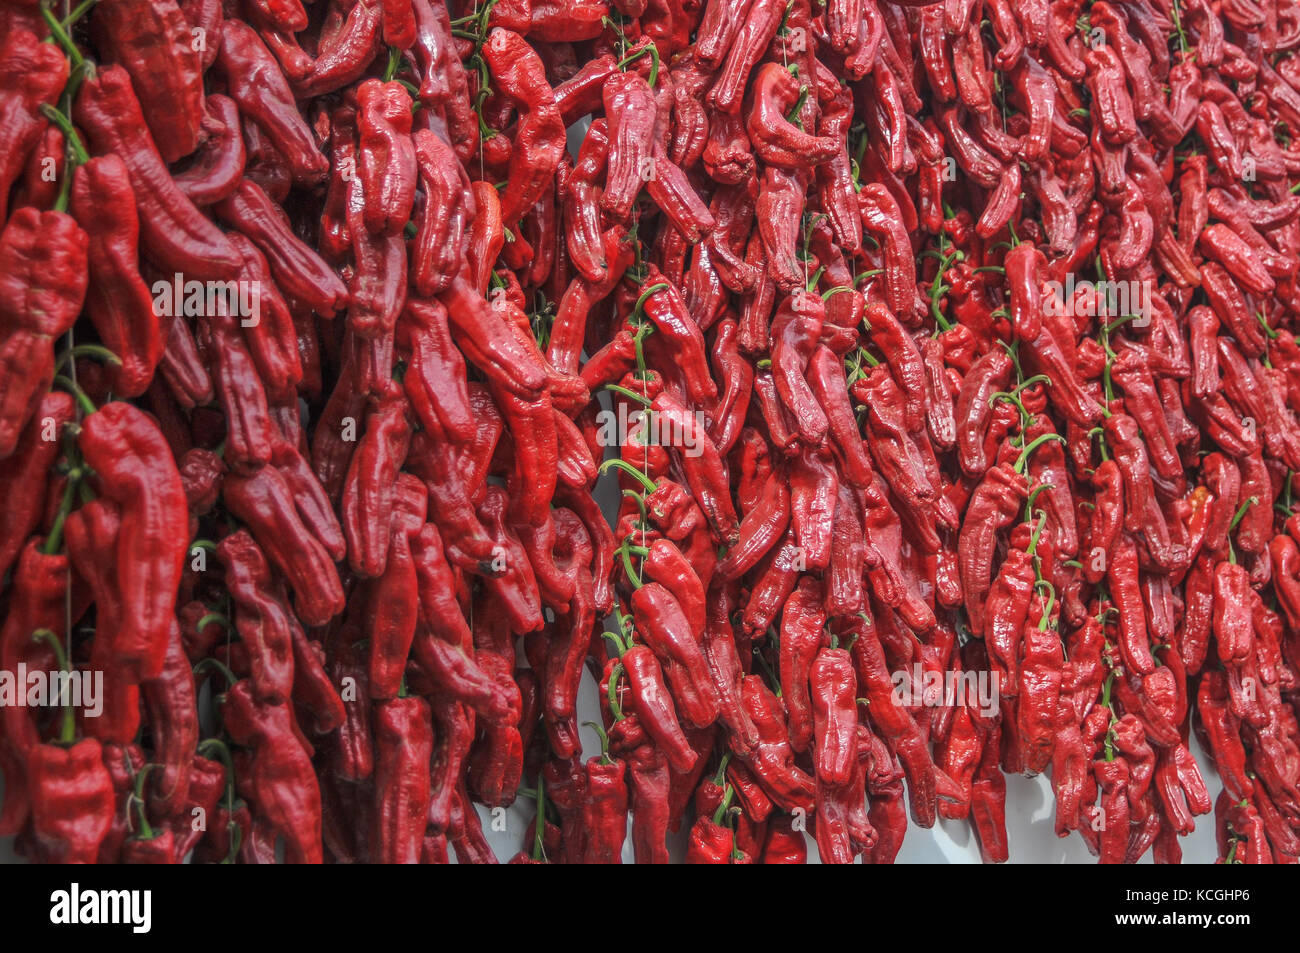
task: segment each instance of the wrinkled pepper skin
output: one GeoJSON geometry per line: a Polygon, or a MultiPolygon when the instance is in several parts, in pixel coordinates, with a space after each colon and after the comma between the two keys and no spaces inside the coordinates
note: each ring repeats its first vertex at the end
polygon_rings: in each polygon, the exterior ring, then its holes
{"type": "Polygon", "coordinates": [[[118,588],[122,599],[122,623],[115,640],[116,657],[139,681],[155,678],[162,674],[174,621],[176,597],[189,536],[187,504],[181,479],[164,438],[150,417],[129,404],[113,401],[85,419],[77,443],[94,472],[101,495],[117,504],[122,514],[122,527],[116,543],[118,588]]]}

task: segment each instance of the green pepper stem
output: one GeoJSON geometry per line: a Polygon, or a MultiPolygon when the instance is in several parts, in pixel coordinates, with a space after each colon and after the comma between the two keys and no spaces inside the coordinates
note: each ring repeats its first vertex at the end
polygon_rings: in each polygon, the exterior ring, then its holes
{"type": "Polygon", "coordinates": [[[193,673],[196,678],[206,673],[208,669],[212,669],[225,678],[229,687],[235,685],[239,680],[229,667],[215,658],[209,657],[200,660],[193,668],[193,673]]]}
{"type": "Polygon", "coordinates": [[[65,375],[59,374],[54,377],[53,382],[67,390],[74,398],[83,411],[88,415],[96,413],[98,409],[77,383],[65,375]]]}
{"type": "MultiPolygon", "coordinates": [[[[617,685],[625,669],[623,664],[620,660],[611,671],[606,688],[611,711],[615,722],[621,721],[625,717],[618,699],[617,685]]],[[[619,639],[615,638],[616,643],[622,644],[619,639]]],[[[611,633],[605,633],[607,637],[611,633]]]]}
{"type": "Polygon", "coordinates": [[[732,785],[727,784],[724,790],[724,795],[722,800],[715,812],[712,819],[715,825],[721,826],[733,799],[734,795],[734,789],[732,785]]]}
{"type": "Polygon", "coordinates": [[[1026,465],[1033,451],[1043,444],[1049,442],[1054,441],[1065,443],[1064,438],[1059,434],[1053,432],[1043,434],[1031,441],[1022,451],[1014,467],[1016,473],[1023,473],[1026,465]]]}
{"type": "Polygon", "coordinates": [[[793,107],[785,116],[786,120],[801,130],[805,130],[800,113],[807,101],[810,89],[810,87],[805,83],[801,85],[799,95],[793,107]]]}
{"type": "Polygon", "coordinates": [[[1136,314],[1126,314],[1107,324],[1104,330],[1107,340],[1109,339],[1109,335],[1122,326],[1134,320],[1138,317],[1136,314]]]}
{"type": "Polygon", "coordinates": [[[720,760],[719,765],[713,777],[713,783],[721,788],[724,783],[726,775],[726,770],[732,756],[731,752],[727,751],[720,760]]]}
{"type": "Polygon", "coordinates": [[[136,774],[134,779],[132,801],[137,810],[140,827],[136,839],[145,840],[152,840],[156,836],[148,820],[144,792],[144,784],[149,774],[157,765],[150,763],[144,765],[136,774]]]}
{"type": "Polygon", "coordinates": [[[1019,340],[1010,344],[999,339],[997,342],[1012,360],[1017,379],[1020,379],[1022,375],[1020,358],[1019,357],[1019,340]]]}
{"type": "MultiPolygon", "coordinates": [[[[1104,462],[1108,462],[1110,457],[1103,427],[1098,426],[1091,429],[1088,433],[1089,439],[1094,435],[1099,435],[1099,442],[1098,446],[1101,459],[1104,462]]],[[[1110,413],[1107,408],[1103,408],[1105,415],[1109,417],[1110,413]]]]}
{"type": "Polygon", "coordinates": [[[51,33],[51,39],[60,47],[68,58],[73,67],[79,66],[84,62],[84,58],[60,20],[44,2],[40,6],[41,16],[45,21],[51,33]]]}
{"type": "Polygon", "coordinates": [[[83,0],[83,2],[71,11],[61,22],[61,26],[67,31],[79,21],[99,0],[83,0]]]}
{"type": "Polygon", "coordinates": [[[82,470],[74,469],[68,473],[65,487],[49,534],[41,546],[41,552],[45,555],[53,555],[59,552],[62,545],[62,537],[67,518],[71,513],[78,486],[83,476],[82,470]]]}
{"type": "MultiPolygon", "coordinates": [[[[71,668],[66,650],[57,635],[49,628],[42,628],[34,631],[31,637],[33,642],[49,644],[53,652],[60,672],[71,672],[71,668]]],[[[75,715],[70,701],[65,700],[62,709],[58,744],[68,746],[75,743],[76,735],[75,715]]]]}
{"type": "Polygon", "coordinates": [[[601,764],[611,764],[612,760],[609,755],[609,738],[604,728],[600,723],[593,721],[587,721],[582,724],[593,729],[597,732],[601,746],[601,764]]]}
{"type": "Polygon", "coordinates": [[[89,161],[90,157],[80,137],[72,123],[61,111],[49,104],[42,104],[41,113],[63,133],[67,145],[71,151],[76,165],[83,165],[89,161]]]}
{"type": "Polygon", "coordinates": [[[644,584],[638,572],[632,564],[631,555],[627,547],[621,545],[618,551],[627,577],[635,589],[640,589],[644,584]]]}
{"type": "Polygon", "coordinates": [[[634,544],[629,541],[634,537],[630,536],[621,543],[621,548],[625,549],[632,554],[642,558],[644,558],[649,555],[649,548],[641,545],[634,544]]]}
{"type": "Polygon", "coordinates": [[[398,47],[390,45],[388,53],[388,58],[383,77],[383,81],[387,83],[392,81],[401,63],[402,57],[402,50],[398,47]]]}
{"type": "Polygon", "coordinates": [[[1029,518],[1032,512],[1033,504],[1041,493],[1047,490],[1055,488],[1053,484],[1040,482],[1031,490],[1026,501],[1026,518],[1029,518]]]}
{"type": "Polygon", "coordinates": [[[627,461],[620,458],[612,458],[603,462],[598,469],[599,474],[603,476],[612,469],[618,469],[627,473],[639,482],[647,492],[652,493],[657,489],[657,483],[649,478],[646,474],[627,461]]]}
{"type": "Polygon", "coordinates": [[[1019,394],[1029,387],[1039,383],[1045,383],[1050,387],[1052,383],[1051,379],[1048,375],[1042,374],[1038,374],[1030,377],[1019,383],[1014,389],[1014,393],[1019,394]]]}
{"type": "Polygon", "coordinates": [[[602,637],[609,640],[614,643],[616,656],[620,656],[627,651],[628,645],[621,634],[608,631],[602,631],[602,637]]]}
{"type": "Polygon", "coordinates": [[[232,624],[229,618],[224,614],[217,612],[209,612],[199,619],[195,629],[200,633],[209,625],[215,623],[220,625],[229,632],[232,628],[232,624]]]}
{"type": "Polygon", "coordinates": [[[1051,582],[1045,579],[1038,579],[1034,585],[1035,589],[1046,588],[1047,592],[1047,599],[1043,614],[1038,623],[1038,631],[1047,631],[1050,616],[1055,604],[1056,594],[1055,589],[1051,582]]]}
{"type": "Polygon", "coordinates": [[[77,357],[94,357],[113,367],[122,367],[122,361],[115,353],[101,345],[90,343],[84,343],[68,348],[60,353],[55,362],[55,373],[59,374],[64,366],[68,361],[77,357]]]}
{"type": "Polygon", "coordinates": [[[620,385],[609,383],[604,385],[605,389],[619,394],[627,398],[635,401],[648,408],[652,406],[652,401],[646,397],[620,385]]]}
{"type": "Polygon", "coordinates": [[[655,331],[653,323],[640,316],[636,325],[636,330],[633,335],[633,341],[637,372],[637,378],[642,380],[646,379],[646,365],[644,353],[644,339],[655,331]]]}
{"type": "Polygon", "coordinates": [[[644,289],[635,304],[632,313],[637,316],[644,314],[644,306],[646,302],[651,296],[660,291],[670,289],[671,286],[666,282],[659,282],[644,289]]]}
{"type": "Polygon", "coordinates": [[[631,488],[622,490],[622,496],[633,500],[637,507],[640,515],[641,522],[645,523],[647,519],[647,510],[644,495],[631,488]]]}
{"type": "Polygon", "coordinates": [[[659,53],[654,43],[650,42],[638,50],[628,55],[618,62],[617,67],[622,70],[633,62],[645,56],[650,56],[652,60],[650,74],[647,80],[648,84],[652,89],[656,87],[660,63],[659,53]]]}
{"type": "Polygon", "coordinates": [[[988,403],[991,409],[998,401],[1004,401],[1012,403],[1019,410],[1021,428],[1026,430],[1032,421],[1032,417],[1018,395],[1018,391],[996,391],[990,395],[988,403]]]}
{"type": "Polygon", "coordinates": [[[941,282],[944,269],[942,264],[931,285],[930,292],[930,310],[938,328],[947,331],[952,329],[953,323],[947,319],[939,305],[939,299],[949,290],[949,286],[941,282]]]}
{"type": "Polygon", "coordinates": [[[1232,518],[1229,529],[1230,531],[1235,530],[1249,508],[1259,502],[1258,496],[1251,496],[1242,503],[1232,518]]]}
{"type": "Polygon", "coordinates": [[[230,833],[230,846],[226,857],[220,862],[223,864],[234,864],[242,845],[243,833],[240,823],[232,818],[228,822],[227,829],[230,833]]]}
{"type": "Polygon", "coordinates": [[[235,796],[235,788],[233,759],[229,747],[221,739],[213,737],[201,741],[197,748],[197,753],[201,756],[211,759],[209,752],[216,753],[216,759],[224,765],[226,773],[226,798],[228,807],[233,807],[235,796]]]}
{"type": "Polygon", "coordinates": [[[1032,556],[1036,555],[1036,547],[1038,543],[1046,522],[1046,511],[1039,511],[1040,515],[1036,526],[1031,535],[1030,543],[1026,551],[1028,555],[1032,556]]]}

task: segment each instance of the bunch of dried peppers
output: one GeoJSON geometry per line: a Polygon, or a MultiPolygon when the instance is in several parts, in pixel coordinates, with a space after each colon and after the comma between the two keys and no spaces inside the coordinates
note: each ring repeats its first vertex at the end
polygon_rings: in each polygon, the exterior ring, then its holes
{"type": "Polygon", "coordinates": [[[909,823],[969,819],[986,862],[1007,860],[1005,772],[1050,776],[1058,835],[1077,832],[1102,862],[1177,862],[1195,816],[1214,813],[1220,862],[1296,862],[1300,854],[1300,386],[1300,54],[1300,6],[1274,0],[365,0],[10,0],[0,13],[0,576],[4,577],[0,672],[104,678],[99,710],[0,697],[1,830],[30,859],[73,862],[496,862],[483,822],[516,801],[536,815],[514,862],[607,862],[667,862],[669,833],[686,828],[688,863],[804,863],[812,839],[823,862],[893,862],[909,823]],[[1188,745],[1194,728],[1223,785],[1216,802],[1188,745]],[[601,722],[578,723],[585,674],[598,683],[601,722]]]}

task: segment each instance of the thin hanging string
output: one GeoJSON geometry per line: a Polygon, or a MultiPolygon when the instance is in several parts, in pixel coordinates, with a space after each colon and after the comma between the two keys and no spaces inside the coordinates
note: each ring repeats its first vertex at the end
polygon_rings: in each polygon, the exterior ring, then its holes
{"type": "MultiPolygon", "coordinates": [[[[788,49],[788,43],[787,38],[788,32],[785,21],[783,21],[779,34],[781,41],[781,49],[783,62],[783,66],[787,71],[789,70],[788,49]]],[[[809,280],[808,261],[805,247],[805,254],[803,257],[804,287],[807,288],[809,280]]],[[[789,8],[787,8],[787,15],[788,17],[789,8]]],[[[805,239],[805,246],[807,243],[807,239],[805,239]]]]}
{"type": "MultiPolygon", "coordinates": [[[[65,601],[65,639],[68,658],[72,657],[73,626],[72,597],[72,574],[70,564],[66,576],[65,601]]],[[[76,359],[73,357],[68,360],[69,375],[74,385],[77,385],[76,359]]],[[[82,423],[84,414],[80,401],[74,399],[75,417],[78,427],[82,423]]],[[[74,327],[69,327],[65,337],[70,354],[75,345],[74,327]]],[[[71,0],[61,0],[62,19],[67,19],[71,12],[71,0]]],[[[69,161],[64,166],[64,175],[73,175],[73,167],[69,161]]],[[[71,102],[63,104],[67,109],[67,114],[71,114],[71,102]]],[[[63,435],[56,435],[57,440],[63,435]]],[[[69,143],[65,148],[71,148],[69,143]]]]}
{"type": "MultiPolygon", "coordinates": [[[[480,181],[485,180],[485,169],[484,148],[485,140],[480,133],[479,159],[480,171],[480,181]]],[[[478,0],[475,0],[472,15],[476,21],[480,13],[478,0]]],[[[481,111],[478,117],[483,128],[485,128],[485,124],[482,124],[481,111]]],[[[479,92],[479,103],[483,101],[481,97],[482,89],[479,92]]],[[[480,51],[475,54],[481,57],[481,39],[480,42],[480,51]]],[[[482,72],[479,75],[480,84],[482,81],[482,72]]]]}

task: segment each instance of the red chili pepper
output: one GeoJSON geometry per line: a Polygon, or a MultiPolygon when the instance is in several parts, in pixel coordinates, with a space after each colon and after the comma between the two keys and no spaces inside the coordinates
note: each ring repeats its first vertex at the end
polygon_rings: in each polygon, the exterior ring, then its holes
{"type": "Polygon", "coordinates": [[[1124,474],[1125,498],[1125,527],[1131,532],[1140,534],[1155,563],[1163,569],[1172,570],[1185,563],[1187,556],[1185,547],[1171,540],[1167,524],[1152,491],[1145,445],[1139,434],[1136,420],[1125,414],[1114,414],[1103,423],[1108,443],[1124,474]]]}
{"type": "Polygon", "coordinates": [[[937,784],[935,766],[918,727],[907,709],[895,703],[894,684],[881,645],[873,624],[861,619],[852,623],[857,636],[853,643],[852,652],[859,684],[866,693],[869,717],[887,745],[900,760],[908,778],[908,795],[913,821],[923,827],[932,826],[937,808],[937,784]]]}
{"type": "Polygon", "coordinates": [[[968,476],[982,477],[990,465],[984,452],[984,440],[992,410],[991,398],[995,392],[1004,391],[1009,383],[1012,366],[1010,358],[1000,349],[994,348],[977,361],[965,376],[956,400],[957,440],[958,459],[962,469],[968,476]]]}
{"type": "Polygon", "coordinates": [[[267,261],[253,243],[241,235],[231,235],[230,240],[242,258],[240,279],[250,287],[259,288],[257,310],[253,317],[241,319],[248,351],[268,395],[273,399],[292,394],[296,398],[296,389],[303,377],[297,330],[287,304],[279,292],[271,276],[267,261]]]}
{"type": "Polygon", "coordinates": [[[245,23],[235,19],[227,19],[223,22],[216,67],[226,77],[228,93],[238,106],[240,115],[255,122],[287,164],[295,184],[310,186],[323,181],[328,171],[328,162],[317,146],[310,128],[297,109],[291,89],[273,56],[257,33],[245,23]]]}
{"type": "Polygon", "coordinates": [[[684,773],[692,770],[698,758],[682,731],[673,708],[672,698],[663,679],[661,667],[653,652],[646,646],[634,645],[620,657],[629,681],[632,694],[632,707],[644,728],[675,770],[684,773]]]}
{"type": "Polygon", "coordinates": [[[802,550],[807,568],[811,570],[825,569],[831,560],[834,511],[838,496],[839,480],[837,471],[828,453],[804,450],[790,462],[790,523],[798,543],[802,550]]]}
{"type": "Polygon", "coordinates": [[[415,863],[419,861],[427,820],[430,796],[430,777],[428,766],[433,750],[433,726],[428,702],[418,697],[398,697],[377,703],[375,707],[375,803],[373,811],[372,860],[383,863],[415,863]]]}
{"type": "Polygon", "coordinates": [[[987,622],[983,632],[993,672],[998,678],[999,692],[1009,697],[1017,696],[1022,680],[1020,662],[1022,643],[1027,622],[1037,623],[1038,619],[1031,619],[1031,601],[1035,580],[1033,554],[1013,545],[992,583],[981,619],[987,622]]]}
{"type": "Polygon", "coordinates": [[[307,72],[293,83],[294,93],[300,98],[312,97],[336,91],[350,84],[363,75],[382,47],[381,28],[384,6],[378,1],[361,0],[347,12],[345,21],[322,47],[307,72]]]}
{"type": "Polygon", "coordinates": [[[1246,303],[1241,290],[1228,272],[1216,262],[1208,262],[1201,267],[1202,284],[1210,305],[1222,324],[1226,326],[1247,354],[1255,355],[1264,352],[1266,345],[1266,340],[1246,303]]]}
{"type": "Polygon", "coordinates": [[[235,515],[248,525],[254,538],[280,572],[284,574],[295,594],[295,609],[306,625],[322,625],[343,609],[344,599],[341,582],[329,553],[307,528],[297,510],[290,485],[275,467],[264,467],[248,478],[231,473],[223,483],[223,500],[235,515]]]}
{"type": "Polygon", "coordinates": [[[395,234],[403,229],[411,216],[417,179],[416,148],[411,136],[411,99],[399,82],[383,83],[369,79],[357,89],[358,176],[365,203],[362,217],[368,230],[377,234],[395,234]]]}
{"type": "Polygon", "coordinates": [[[243,679],[230,688],[222,712],[222,721],[235,743],[252,749],[248,765],[248,785],[254,809],[277,832],[284,837],[290,861],[297,863],[320,863],[322,859],[320,790],[291,709],[285,704],[269,704],[255,700],[250,682],[243,679]]]}
{"type": "Polygon", "coordinates": [[[272,580],[269,564],[258,546],[246,531],[239,531],[223,539],[216,550],[226,570],[226,582],[235,606],[235,624],[241,640],[247,650],[251,666],[250,680],[257,697],[271,704],[283,703],[290,697],[293,684],[293,655],[291,627],[281,587],[272,580]]]}
{"type": "Polygon", "coordinates": [[[513,226],[534,203],[553,174],[564,148],[564,124],[556,107],[555,96],[546,79],[543,64],[538,56],[518,33],[495,27],[481,50],[495,82],[498,93],[516,105],[523,113],[512,146],[512,169],[501,198],[502,222],[513,226]]]}
{"type": "Polygon", "coordinates": [[[28,756],[26,768],[28,790],[31,806],[32,837],[43,861],[53,863],[95,863],[113,817],[114,801],[112,782],[103,764],[101,744],[93,739],[85,739],[65,747],[54,744],[41,744],[34,747],[28,756]]]}
{"type": "Polygon", "coordinates": [[[867,404],[867,443],[878,471],[888,486],[911,512],[929,517],[917,529],[925,529],[925,522],[933,526],[932,503],[938,495],[938,488],[931,480],[926,461],[922,457],[919,435],[914,436],[906,424],[903,397],[884,365],[875,367],[853,385],[853,395],[867,404]]]}
{"type": "Polygon", "coordinates": [[[750,504],[740,525],[739,539],[728,551],[725,559],[718,564],[717,571],[721,579],[728,580],[737,579],[750,569],[781,540],[789,524],[790,512],[789,489],[784,474],[772,470],[762,482],[761,496],[750,504]]]}
{"type": "Polygon", "coordinates": [[[1041,596],[1036,593],[1031,599],[1023,634],[1024,644],[1020,690],[1016,696],[1017,734],[1022,746],[1024,765],[1029,772],[1042,772],[1052,762],[1055,739],[1055,726],[1062,685],[1062,667],[1065,660],[1050,601],[1046,606],[1041,596]]]}
{"type": "Polygon", "coordinates": [[[135,197],[125,164],[114,154],[91,160],[77,170],[71,197],[71,211],[88,236],[87,255],[91,278],[87,287],[87,308],[102,342],[122,361],[109,371],[114,391],[126,397],[139,396],[147,387],[162,356],[163,338],[152,297],[140,274],[136,253],[138,226],[135,197]]]}
{"type": "Polygon", "coordinates": [[[1119,645],[1127,669],[1146,676],[1156,669],[1151,655],[1145,610],[1138,585],[1138,564],[1136,547],[1127,535],[1121,535],[1108,566],[1107,577],[1109,588],[1119,614],[1120,641],[1119,645]]]}
{"type": "Polygon", "coordinates": [[[394,488],[389,539],[384,568],[370,589],[373,619],[369,629],[370,651],[369,687],[372,697],[377,699],[394,698],[399,694],[407,657],[414,639],[420,607],[417,568],[411,551],[413,537],[420,533],[425,524],[427,497],[423,486],[418,479],[408,474],[398,474],[394,488]]]}
{"type": "Polygon", "coordinates": [[[793,830],[791,817],[781,814],[770,821],[761,859],[762,864],[807,864],[807,847],[803,834],[793,830]]]}
{"type": "MultiPolygon", "coordinates": [[[[326,318],[331,316],[347,301],[348,291],[338,276],[314,250],[293,233],[281,211],[259,186],[245,178],[230,196],[211,206],[218,218],[251,239],[266,257],[272,273],[282,292],[290,298],[301,302],[326,318]]],[[[132,172],[141,212],[142,239],[147,249],[151,249],[149,233],[151,211],[147,206],[132,172]]],[[[187,274],[206,275],[202,268],[180,268],[187,274]]],[[[170,259],[162,259],[169,264],[175,263],[170,259]]]]}
{"type": "Polygon", "coordinates": [[[813,809],[814,780],[793,763],[793,757],[779,701],[766,687],[759,676],[751,675],[745,677],[742,683],[742,698],[745,709],[758,731],[759,743],[752,755],[738,755],[772,799],[783,810],[792,811],[799,807],[806,813],[813,809]]]}
{"type": "Polygon", "coordinates": [[[604,864],[621,863],[621,853],[626,830],[628,805],[628,791],[625,779],[625,765],[621,760],[604,757],[593,757],[586,762],[587,778],[584,795],[582,821],[585,833],[582,862],[588,864],[604,864]]]}
{"type": "MultiPolygon", "coordinates": [[[[559,544],[557,551],[560,569],[572,574],[575,584],[573,596],[566,612],[557,615],[556,631],[551,639],[545,667],[543,710],[552,746],[561,756],[570,757],[579,753],[577,738],[576,705],[583,665],[590,649],[595,615],[590,581],[584,576],[593,552],[584,527],[570,514],[568,518],[558,522],[559,544]]],[[[529,624],[531,628],[540,628],[540,617],[529,624]]]]}
{"type": "Polygon", "coordinates": [[[0,99],[0,113],[7,131],[6,140],[0,152],[0,217],[9,220],[8,200],[12,186],[18,179],[28,156],[41,140],[47,125],[41,114],[41,106],[54,104],[68,80],[69,63],[55,43],[40,43],[39,37],[29,30],[18,27],[8,31],[0,52],[0,87],[4,92],[0,99]]]}
{"type": "Polygon", "coordinates": [[[816,754],[816,774],[819,784],[835,787],[847,784],[852,780],[857,759],[857,727],[856,683],[852,661],[847,650],[821,648],[809,672],[814,720],[814,750],[816,754]]]}
{"type": "Polygon", "coordinates": [[[1011,524],[1019,511],[1019,502],[1024,492],[1024,480],[1008,466],[1000,464],[990,469],[973,493],[963,522],[958,545],[959,569],[963,591],[967,599],[967,612],[972,633],[981,634],[985,632],[983,607],[992,579],[992,565],[997,533],[1011,524]]]}
{"type": "Polygon", "coordinates": [[[419,129],[413,133],[414,152],[423,194],[422,204],[416,204],[416,243],[412,260],[412,283],[421,295],[434,295],[444,290],[466,261],[465,239],[467,228],[477,212],[476,201],[466,173],[449,145],[429,130],[419,129]]]}
{"type": "Polygon", "coordinates": [[[1100,807],[1103,812],[1104,824],[1099,834],[1100,862],[1104,864],[1118,864],[1124,861],[1129,833],[1130,814],[1128,793],[1129,777],[1129,766],[1124,758],[1116,757],[1112,760],[1093,761],[1093,772],[1101,791],[1100,807]]]}
{"type": "Polygon", "coordinates": [[[0,490],[7,502],[0,519],[0,576],[7,574],[27,539],[37,528],[45,495],[47,474],[57,458],[60,447],[58,437],[64,425],[71,421],[74,415],[74,402],[71,396],[55,390],[41,398],[11,454],[0,463],[0,490]]]}
{"type": "Polygon", "coordinates": [[[1202,677],[1198,691],[1197,707],[1216,770],[1224,782],[1226,794],[1238,800],[1250,796],[1256,786],[1247,773],[1245,749],[1241,740],[1238,720],[1228,709],[1228,689],[1226,675],[1219,671],[1207,671],[1202,677]]]}
{"type": "Polygon", "coordinates": [[[717,396],[717,387],[709,372],[703,337],[699,327],[690,317],[685,304],[675,287],[662,280],[662,275],[651,265],[639,304],[654,326],[656,333],[666,340],[686,382],[688,397],[698,404],[704,404],[717,396]]]}
{"type": "Polygon", "coordinates": [[[71,217],[61,212],[40,212],[26,207],[11,215],[0,234],[0,261],[3,272],[0,288],[5,305],[0,306],[0,325],[4,328],[2,372],[0,376],[0,460],[13,453],[26,423],[54,376],[53,339],[68,331],[80,309],[87,284],[87,237],[71,217]]]}
{"type": "Polygon", "coordinates": [[[226,770],[223,763],[196,753],[192,757],[189,767],[190,786],[182,809],[171,818],[171,830],[173,837],[173,856],[176,862],[182,862],[198,845],[205,835],[207,824],[212,823],[218,808],[218,804],[226,788],[226,770]],[[193,822],[199,817],[205,818],[202,827],[193,822]]]}
{"type": "Polygon", "coordinates": [[[394,386],[373,403],[366,420],[365,431],[352,458],[344,485],[342,505],[342,524],[348,543],[349,564],[359,574],[370,577],[382,576],[386,564],[392,527],[395,482],[409,445],[410,428],[406,415],[408,405],[402,392],[394,386]]]}
{"type": "Polygon", "coordinates": [[[201,214],[173,182],[146,127],[141,105],[134,94],[129,76],[121,66],[106,66],[82,85],[74,114],[75,121],[87,132],[92,148],[101,154],[114,153],[125,163],[139,206],[142,244],[155,262],[191,277],[214,280],[233,278],[238,263],[234,252],[217,228],[201,214]]]}
{"type": "Polygon", "coordinates": [[[77,441],[87,464],[96,472],[96,484],[104,497],[119,505],[123,524],[117,540],[117,580],[123,603],[123,622],[114,644],[119,661],[142,679],[157,677],[163,668],[188,533],[188,518],[183,488],[169,450],[155,424],[145,414],[126,403],[113,402],[86,418],[77,441]]]}

